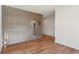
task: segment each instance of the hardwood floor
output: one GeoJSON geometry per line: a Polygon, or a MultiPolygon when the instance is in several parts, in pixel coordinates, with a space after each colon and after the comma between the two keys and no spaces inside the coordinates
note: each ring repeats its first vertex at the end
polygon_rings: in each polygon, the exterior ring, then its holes
{"type": "Polygon", "coordinates": [[[54,42],[56,40],[54,39],[56,38],[52,37],[46,35],[44,35],[40,38],[35,40],[33,40],[26,42],[18,44],[12,45],[6,46],[8,47],[4,50],[3,54],[78,54],[79,52],[79,50],[78,50],[71,48],[58,44],[54,42]]]}

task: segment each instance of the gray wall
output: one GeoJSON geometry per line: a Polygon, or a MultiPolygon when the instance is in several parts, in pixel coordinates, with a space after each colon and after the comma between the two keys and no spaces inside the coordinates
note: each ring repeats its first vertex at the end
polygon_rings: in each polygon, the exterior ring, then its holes
{"type": "MultiPolygon", "coordinates": [[[[4,10],[5,14],[4,13],[5,17],[4,21],[5,20],[4,22],[5,26],[4,27],[5,31],[4,29],[5,33],[4,32],[5,36],[4,36],[8,43],[8,44],[12,44],[21,42],[25,41],[32,40],[31,37],[31,36],[33,33],[33,27],[32,23],[31,23],[34,18],[36,21],[42,21],[42,15],[29,12],[17,9],[10,7],[5,7],[4,5],[4,9],[6,10],[4,10]]],[[[42,33],[42,24],[41,24],[39,29],[41,29],[37,31],[40,32],[36,34],[38,34],[42,33]]]]}

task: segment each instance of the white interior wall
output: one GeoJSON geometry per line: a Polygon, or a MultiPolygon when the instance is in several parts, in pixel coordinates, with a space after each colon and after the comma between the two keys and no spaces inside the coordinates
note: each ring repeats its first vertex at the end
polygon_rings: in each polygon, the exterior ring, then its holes
{"type": "MultiPolygon", "coordinates": [[[[32,38],[33,34],[33,26],[34,28],[33,24],[33,20],[40,21],[41,23],[42,19],[42,15],[40,14],[33,13],[26,11],[25,13],[25,11],[10,7],[6,6],[3,6],[3,11],[4,9],[3,13],[4,11],[3,15],[4,13],[4,23],[3,21],[4,25],[4,34],[5,32],[4,36],[5,40],[7,43],[7,45],[18,43],[30,40],[33,40],[33,36],[32,38]]],[[[36,35],[38,35],[40,34],[41,36],[42,30],[42,22],[39,27],[38,23],[35,31],[36,33],[36,35]]]]}
{"type": "Polygon", "coordinates": [[[62,44],[67,46],[70,47],[77,49],[79,49],[79,6],[63,6],[63,7],[56,9],[55,13],[56,11],[55,16],[56,14],[55,21],[55,36],[56,40],[55,38],[56,42],[57,43],[62,44]]]}
{"type": "Polygon", "coordinates": [[[3,42],[2,37],[2,9],[0,4],[0,51],[1,53],[2,45],[2,40],[3,42]]]}
{"type": "Polygon", "coordinates": [[[43,33],[47,35],[54,36],[55,28],[55,26],[54,28],[55,24],[54,20],[55,20],[53,16],[49,16],[49,17],[43,19],[43,33]]]}
{"type": "Polygon", "coordinates": [[[31,23],[32,19],[33,21],[32,17],[30,17],[27,13],[27,15],[22,11],[16,10],[14,11],[14,9],[10,8],[12,9],[8,8],[10,9],[6,9],[6,12],[4,11],[6,15],[4,20],[6,21],[4,21],[5,25],[5,32],[4,30],[5,34],[4,37],[5,35],[5,41],[7,41],[7,45],[18,43],[30,40],[32,39],[30,38],[33,33],[33,25],[31,23]],[[13,11],[12,11],[12,10],[13,10],[13,11]]]}

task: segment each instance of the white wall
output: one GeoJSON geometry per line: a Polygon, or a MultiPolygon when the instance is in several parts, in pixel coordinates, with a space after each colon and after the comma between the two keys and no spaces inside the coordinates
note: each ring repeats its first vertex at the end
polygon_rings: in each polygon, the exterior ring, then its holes
{"type": "Polygon", "coordinates": [[[54,36],[55,29],[54,26],[55,26],[54,17],[53,16],[49,16],[49,17],[43,19],[43,33],[47,35],[54,36]]]}
{"type": "Polygon", "coordinates": [[[67,46],[70,47],[77,49],[79,49],[79,6],[63,6],[63,7],[56,9],[55,13],[56,11],[55,16],[56,14],[55,21],[55,33],[56,43],[62,44],[67,46]]]}
{"type": "MultiPolygon", "coordinates": [[[[18,43],[30,40],[34,40],[33,39],[31,36],[33,35],[33,26],[32,22],[35,18],[36,21],[40,21],[38,20],[42,21],[42,15],[40,14],[33,13],[26,11],[27,12],[18,9],[6,6],[3,6],[3,10],[4,14],[3,12],[4,18],[3,16],[4,20],[4,23],[3,21],[4,25],[4,36],[5,40],[7,43],[7,45],[18,43]]],[[[35,29],[37,30],[35,31],[37,35],[41,33],[42,33],[42,29],[41,25],[42,27],[42,23],[39,25],[41,26],[37,25],[40,26],[35,29]],[[38,28],[40,27],[41,28],[40,29],[38,28]]]]}
{"type": "Polygon", "coordinates": [[[2,45],[2,15],[1,4],[0,6],[0,51],[1,53],[2,45]]]}
{"type": "Polygon", "coordinates": [[[8,8],[6,12],[4,11],[6,15],[5,18],[6,18],[4,22],[6,24],[5,27],[5,31],[4,31],[5,33],[4,37],[5,35],[5,41],[7,41],[7,45],[18,43],[26,41],[31,40],[30,38],[33,33],[33,26],[31,24],[32,19],[29,15],[28,17],[28,14],[25,14],[23,15],[24,12],[23,11],[15,10],[16,13],[13,12],[15,11],[11,11],[14,9],[10,10],[8,8]]]}

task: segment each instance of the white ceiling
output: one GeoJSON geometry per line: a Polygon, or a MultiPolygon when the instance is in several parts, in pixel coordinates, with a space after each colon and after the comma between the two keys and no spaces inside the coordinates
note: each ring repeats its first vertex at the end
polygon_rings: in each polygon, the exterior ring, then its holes
{"type": "Polygon", "coordinates": [[[10,5],[8,6],[20,9],[27,11],[33,12],[41,14],[43,14],[44,18],[45,17],[52,13],[56,8],[61,7],[57,5],[10,5]]]}

